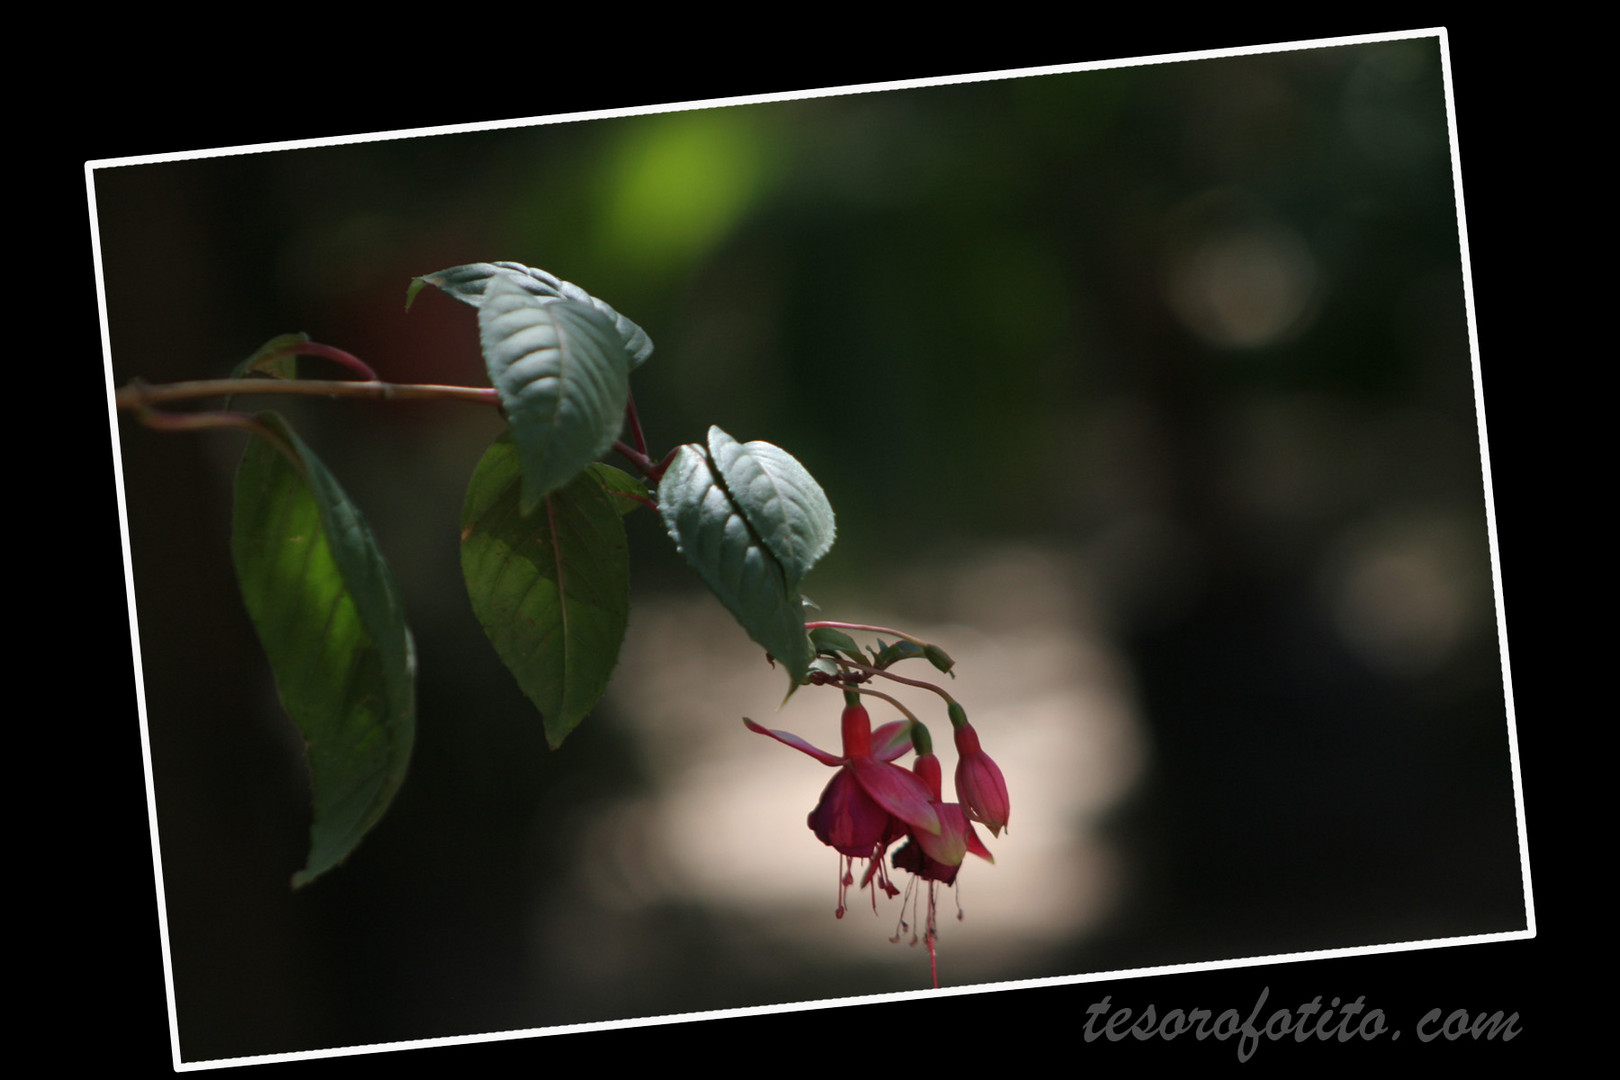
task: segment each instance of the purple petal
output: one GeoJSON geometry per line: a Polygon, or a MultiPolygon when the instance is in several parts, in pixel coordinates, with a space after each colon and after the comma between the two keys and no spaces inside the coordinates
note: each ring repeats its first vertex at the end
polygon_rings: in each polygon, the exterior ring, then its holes
{"type": "Polygon", "coordinates": [[[825,788],[816,806],[808,816],[807,824],[822,842],[853,858],[872,858],[880,845],[887,846],[887,834],[892,816],[871,798],[848,768],[839,770],[825,788]]]}
{"type": "Polygon", "coordinates": [[[929,793],[924,785],[911,773],[895,765],[868,758],[850,760],[848,767],[854,772],[862,787],[876,802],[891,814],[913,827],[937,834],[940,830],[939,818],[930,802],[929,793]]]}
{"type": "Polygon", "coordinates": [[[769,736],[806,754],[829,766],[840,766],[846,764],[845,758],[831,754],[816,747],[799,737],[787,732],[767,729],[757,724],[750,719],[744,717],[744,722],[750,731],[769,736]]]}

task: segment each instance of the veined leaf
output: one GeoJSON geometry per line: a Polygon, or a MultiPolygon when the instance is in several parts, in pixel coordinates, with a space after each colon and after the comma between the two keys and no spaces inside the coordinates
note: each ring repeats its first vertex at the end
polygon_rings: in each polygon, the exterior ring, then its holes
{"type": "Polygon", "coordinates": [[[413,279],[407,295],[407,307],[424,285],[431,284],[455,298],[476,308],[482,306],[490,279],[501,276],[542,301],[565,299],[588,303],[607,316],[613,323],[629,355],[632,369],[645,361],[655,349],[651,339],[641,327],[583,289],[545,271],[514,262],[501,261],[490,263],[476,263],[455,267],[413,279]]]}
{"type": "Polygon", "coordinates": [[[924,648],[909,640],[902,639],[886,644],[880,638],[877,647],[873,649],[873,667],[886,668],[901,660],[927,656],[924,648]]]}
{"type": "Polygon", "coordinates": [[[857,663],[867,663],[867,658],[853,639],[841,631],[830,627],[818,627],[810,632],[812,643],[819,654],[828,654],[841,653],[847,658],[857,663]]]}
{"type": "Polygon", "coordinates": [[[741,509],[749,525],[781,564],[788,590],[795,590],[811,567],[830,549],[836,536],[833,511],[820,485],[796,459],[777,446],[756,440],[742,445],[715,425],[708,432],[708,452],[733,502],[741,509]]]}
{"type": "Polygon", "coordinates": [[[543,499],[537,513],[526,516],[520,511],[520,493],[524,481],[517,448],[505,434],[484,455],[472,478],[464,508],[461,553],[463,571],[473,609],[499,655],[542,716],[548,744],[556,749],[598,702],[616,663],[629,618],[629,551],[616,496],[610,495],[596,469],[588,469],[543,499]]]}
{"type": "Polygon", "coordinates": [[[594,473],[601,482],[621,516],[629,513],[645,504],[641,500],[651,501],[652,495],[641,481],[621,470],[607,464],[598,462],[590,466],[590,471],[594,473]]]}
{"type": "Polygon", "coordinates": [[[275,413],[259,416],[299,458],[296,465],[266,439],[256,436],[247,447],[236,477],[232,550],[244,602],[271,663],[281,701],[305,739],[315,796],[309,862],[292,880],[296,888],[341,862],[380,818],[403,782],[415,735],[415,654],[395,582],[361,514],[321,463],[275,413]]]}
{"type": "Polygon", "coordinates": [[[531,512],[548,493],[564,485],[610,448],[621,429],[629,393],[627,356],[608,318],[590,305],[572,300],[541,301],[502,275],[489,279],[479,314],[482,347],[489,373],[508,419],[524,473],[520,503],[523,514],[531,512]]]}
{"type": "Polygon", "coordinates": [[[788,670],[792,689],[805,681],[814,651],[804,625],[802,601],[789,589],[780,563],[755,534],[717,476],[703,447],[693,444],[682,446],[663,476],[658,491],[659,506],[673,541],[712,592],[729,609],[753,640],[788,670]]]}

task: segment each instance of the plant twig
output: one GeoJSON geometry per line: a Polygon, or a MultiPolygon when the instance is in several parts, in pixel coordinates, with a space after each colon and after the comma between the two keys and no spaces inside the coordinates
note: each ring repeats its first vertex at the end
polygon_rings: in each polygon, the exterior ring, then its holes
{"type": "Polygon", "coordinates": [[[626,414],[627,420],[631,428],[636,448],[643,457],[649,457],[648,445],[642,427],[632,393],[627,397],[626,414]]]}
{"type": "Polygon", "coordinates": [[[138,409],[146,405],[205,397],[256,394],[338,397],[380,400],[434,399],[458,401],[493,406],[499,405],[496,391],[491,388],[421,384],[393,384],[376,381],[359,382],[319,380],[288,380],[265,378],[198,380],[167,384],[149,385],[137,380],[117,391],[115,401],[118,409],[138,409]]]}
{"type": "Polygon", "coordinates": [[[215,428],[233,428],[247,431],[263,438],[274,446],[302,472],[305,466],[299,456],[281,436],[257,418],[246,414],[216,411],[175,414],[152,409],[143,402],[135,407],[137,419],[144,425],[157,430],[174,431],[188,431],[215,428]]]}
{"type": "Polygon", "coordinates": [[[645,476],[652,479],[657,479],[652,473],[656,466],[647,455],[620,440],[616,440],[613,445],[614,449],[630,461],[645,476]]]}
{"type": "Polygon", "coordinates": [[[908,708],[895,698],[888,694],[874,689],[858,686],[844,686],[845,690],[852,690],[856,693],[878,697],[887,701],[897,709],[914,725],[920,725],[920,721],[908,708]]]}
{"type": "Polygon", "coordinates": [[[872,676],[879,676],[908,685],[929,690],[939,695],[948,703],[955,702],[950,694],[934,684],[897,675],[884,669],[854,662],[840,656],[832,656],[831,659],[842,668],[846,668],[865,673],[872,676]]]}
{"type": "Polygon", "coordinates": [[[295,355],[318,356],[334,361],[352,370],[363,378],[370,381],[380,381],[378,376],[369,366],[349,352],[336,347],[316,342],[303,341],[278,350],[270,356],[264,358],[265,361],[290,354],[295,355]]]}

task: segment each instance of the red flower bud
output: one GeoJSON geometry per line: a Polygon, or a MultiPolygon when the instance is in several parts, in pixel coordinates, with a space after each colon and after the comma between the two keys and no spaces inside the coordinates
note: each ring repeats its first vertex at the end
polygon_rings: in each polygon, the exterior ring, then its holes
{"type": "Polygon", "coordinates": [[[968,817],[986,825],[995,836],[1007,825],[1009,810],[1009,796],[1002,772],[993,760],[981,749],[979,739],[971,724],[964,723],[953,730],[959,757],[955,778],[957,794],[968,817]]]}

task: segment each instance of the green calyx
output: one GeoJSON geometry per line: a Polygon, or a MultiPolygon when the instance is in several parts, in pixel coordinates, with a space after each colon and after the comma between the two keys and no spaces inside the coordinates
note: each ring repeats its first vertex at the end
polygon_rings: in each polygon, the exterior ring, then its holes
{"type": "Polygon", "coordinates": [[[927,728],[919,721],[914,720],[910,726],[909,732],[915,752],[919,756],[927,755],[932,753],[932,740],[927,728]]]}

